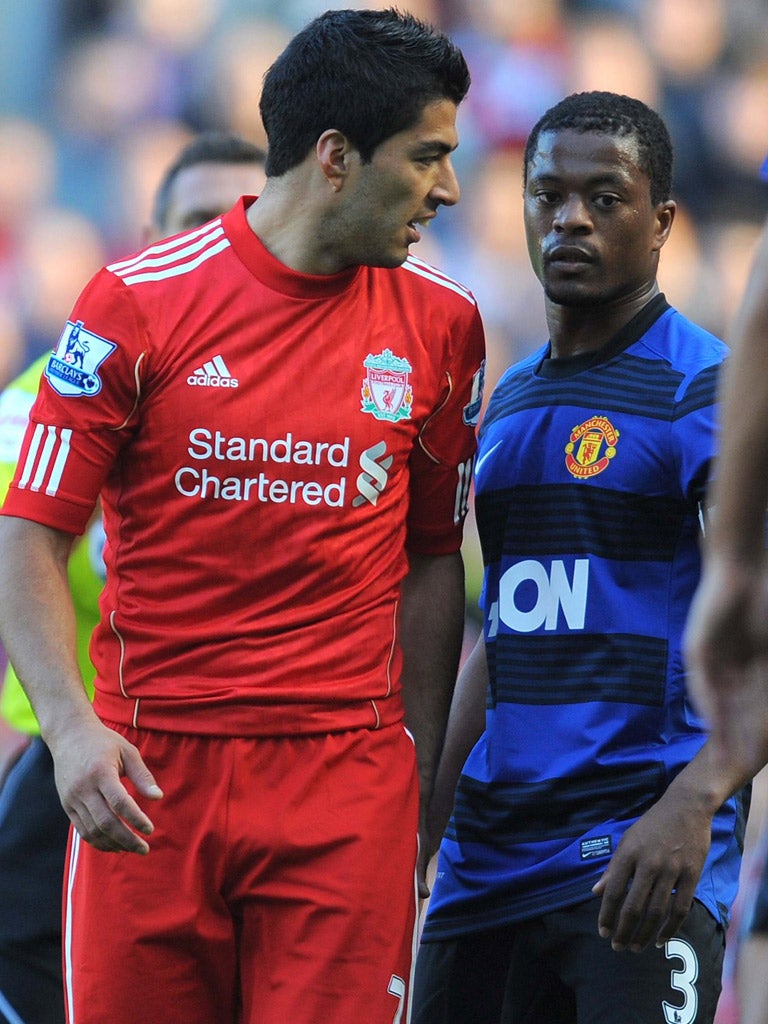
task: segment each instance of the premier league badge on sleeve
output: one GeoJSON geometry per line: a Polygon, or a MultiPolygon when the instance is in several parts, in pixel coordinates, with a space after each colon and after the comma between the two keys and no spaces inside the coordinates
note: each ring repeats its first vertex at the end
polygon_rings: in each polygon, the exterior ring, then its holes
{"type": "Polygon", "coordinates": [[[45,375],[54,390],[62,396],[94,396],[101,390],[102,383],[97,371],[100,366],[115,348],[115,344],[83,328],[83,321],[79,320],[75,323],[67,322],[57,346],[51,356],[45,369],[45,375]]]}

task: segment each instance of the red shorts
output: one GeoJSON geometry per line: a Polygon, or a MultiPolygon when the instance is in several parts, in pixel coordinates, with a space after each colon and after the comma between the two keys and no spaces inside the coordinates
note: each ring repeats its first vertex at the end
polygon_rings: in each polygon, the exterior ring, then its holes
{"type": "Polygon", "coordinates": [[[117,729],[137,746],[164,793],[162,800],[144,805],[155,826],[149,856],[99,852],[72,833],[64,889],[64,969],[68,1024],[133,1024],[137,1019],[156,1024],[323,1024],[406,1024],[416,923],[415,863],[417,854],[418,790],[413,742],[401,723],[381,729],[294,738],[215,738],[117,729]]]}

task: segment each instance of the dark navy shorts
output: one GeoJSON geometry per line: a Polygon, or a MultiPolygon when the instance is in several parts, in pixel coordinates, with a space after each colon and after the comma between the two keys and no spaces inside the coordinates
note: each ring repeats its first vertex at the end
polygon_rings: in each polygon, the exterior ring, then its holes
{"type": "Polygon", "coordinates": [[[416,966],[412,1024],[577,1024],[647,1024],[652,1021],[674,1024],[712,1024],[720,993],[725,940],[724,929],[697,900],[676,936],[660,949],[652,945],[641,953],[613,951],[609,940],[600,938],[597,923],[600,901],[597,897],[576,906],[552,912],[532,920],[456,938],[421,944],[416,966]]]}
{"type": "Polygon", "coordinates": [[[54,781],[53,761],[42,739],[34,738],[7,774],[0,793],[0,1022],[12,1024],[58,1024],[64,1020],[61,956],[61,905],[63,872],[69,822],[60,804],[54,781]]]}

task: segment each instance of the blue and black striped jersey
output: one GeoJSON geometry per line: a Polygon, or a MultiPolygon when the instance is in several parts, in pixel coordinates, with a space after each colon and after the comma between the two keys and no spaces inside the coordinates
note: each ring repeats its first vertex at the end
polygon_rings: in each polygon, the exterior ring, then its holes
{"type": "MultiPolygon", "coordinates": [[[[520,920],[587,899],[626,829],[653,804],[705,741],[704,726],[687,699],[680,639],[700,569],[699,543],[704,492],[716,440],[715,387],[727,347],[656,296],[602,351],[565,360],[550,360],[548,346],[509,369],[498,384],[483,421],[476,465],[476,512],[485,566],[482,604],[490,680],[485,731],[467,761],[458,788],[454,812],[441,847],[438,870],[423,935],[427,941],[520,920]]],[[[732,799],[715,818],[712,847],[696,894],[715,916],[726,922],[736,890],[744,822],[740,799],[732,799]]]]}

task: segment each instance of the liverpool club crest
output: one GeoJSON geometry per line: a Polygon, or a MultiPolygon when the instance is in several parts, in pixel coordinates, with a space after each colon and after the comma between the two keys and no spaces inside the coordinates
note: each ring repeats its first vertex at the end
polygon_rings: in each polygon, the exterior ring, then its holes
{"type": "Polygon", "coordinates": [[[409,377],[412,368],[407,360],[394,355],[391,350],[385,349],[378,355],[369,354],[363,362],[367,372],[362,384],[361,392],[362,400],[362,411],[373,414],[376,419],[394,422],[410,417],[413,398],[409,377]]]}

